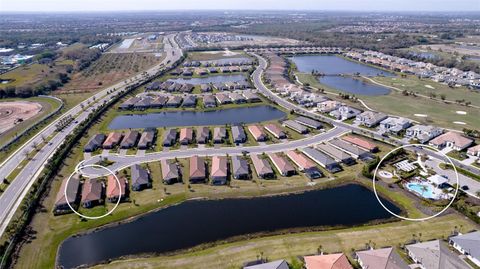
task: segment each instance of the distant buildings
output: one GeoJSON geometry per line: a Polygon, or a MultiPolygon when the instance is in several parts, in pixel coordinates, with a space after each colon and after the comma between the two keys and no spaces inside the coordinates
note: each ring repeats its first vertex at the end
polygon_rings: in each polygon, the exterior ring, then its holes
{"type": "Polygon", "coordinates": [[[438,149],[442,149],[446,147],[451,148],[455,150],[460,151],[466,148],[472,144],[473,143],[473,139],[467,138],[462,135],[459,133],[451,131],[448,132],[443,134],[433,139],[428,144],[438,149]]]}
{"type": "Polygon", "coordinates": [[[409,139],[414,139],[418,140],[422,144],[427,142],[432,139],[442,134],[443,130],[440,128],[428,125],[415,125],[406,129],[405,137],[409,139]]]}
{"type": "Polygon", "coordinates": [[[377,125],[383,120],[387,118],[387,114],[371,111],[366,111],[356,116],[356,122],[369,128],[375,127],[377,125]]]}

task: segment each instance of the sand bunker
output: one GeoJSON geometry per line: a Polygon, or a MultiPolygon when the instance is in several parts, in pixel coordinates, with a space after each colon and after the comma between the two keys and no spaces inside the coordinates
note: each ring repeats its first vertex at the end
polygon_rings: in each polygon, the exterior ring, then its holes
{"type": "Polygon", "coordinates": [[[456,114],[462,115],[466,115],[468,113],[465,111],[456,111],[456,114]]]}
{"type": "Polygon", "coordinates": [[[240,54],[241,53],[231,51],[227,49],[223,51],[205,51],[201,53],[208,54],[222,54],[222,56],[232,56],[240,54]]]}
{"type": "Polygon", "coordinates": [[[414,116],[419,117],[428,117],[428,115],[424,114],[414,114],[414,116]]]}
{"type": "Polygon", "coordinates": [[[465,122],[457,121],[452,122],[455,124],[462,125],[466,125],[466,123],[465,122]]]}
{"type": "Polygon", "coordinates": [[[0,134],[5,132],[12,128],[17,124],[21,122],[29,119],[33,117],[42,111],[42,107],[40,103],[33,102],[27,101],[14,101],[12,102],[0,102],[0,134]]]}
{"type": "Polygon", "coordinates": [[[435,89],[433,86],[429,85],[424,85],[425,87],[431,89],[435,89]]]}

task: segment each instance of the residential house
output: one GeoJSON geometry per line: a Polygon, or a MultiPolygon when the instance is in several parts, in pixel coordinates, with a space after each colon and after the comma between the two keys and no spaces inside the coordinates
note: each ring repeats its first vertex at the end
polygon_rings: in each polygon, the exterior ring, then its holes
{"type": "Polygon", "coordinates": [[[103,183],[98,179],[86,179],[84,183],[83,182],[82,191],[81,202],[82,206],[86,208],[90,208],[103,202],[102,200],[103,192],[103,183]]]}
{"type": "Polygon", "coordinates": [[[355,136],[347,135],[348,136],[343,136],[341,139],[347,142],[357,146],[368,151],[372,152],[376,152],[378,151],[378,147],[377,145],[362,138],[360,138],[355,136]]]}
{"type": "Polygon", "coordinates": [[[267,136],[263,131],[261,127],[257,125],[251,125],[247,127],[249,128],[248,129],[251,134],[257,142],[265,141],[267,140],[267,136]]]}
{"type": "Polygon", "coordinates": [[[131,168],[131,176],[132,190],[135,191],[140,191],[144,189],[152,187],[151,186],[151,184],[150,175],[147,169],[144,168],[137,164],[134,164],[131,168]]]}
{"type": "Polygon", "coordinates": [[[437,127],[432,126],[428,125],[415,125],[406,129],[405,137],[409,139],[415,139],[419,141],[421,143],[425,143],[434,138],[442,134],[443,130],[437,127]]]}
{"type": "Polygon", "coordinates": [[[375,127],[377,125],[383,120],[387,118],[387,115],[383,113],[371,111],[366,111],[356,116],[356,121],[360,124],[365,126],[369,128],[375,127]]]}
{"type": "Polygon", "coordinates": [[[175,95],[171,95],[165,105],[165,107],[171,108],[175,108],[179,107],[182,101],[183,100],[181,96],[175,95]]]}
{"type": "Polygon", "coordinates": [[[162,108],[166,103],[168,99],[168,97],[161,95],[163,96],[158,96],[152,99],[150,103],[150,107],[155,108],[162,108]]]}
{"type": "Polygon", "coordinates": [[[478,267],[480,267],[480,231],[476,231],[464,234],[460,234],[456,236],[450,237],[449,241],[452,246],[465,256],[473,263],[478,267]]]}
{"type": "Polygon", "coordinates": [[[163,135],[163,143],[162,141],[163,146],[168,147],[175,145],[177,137],[177,130],[175,129],[166,129],[163,135]]]}
{"type": "Polygon", "coordinates": [[[301,134],[305,134],[308,133],[308,128],[303,125],[299,124],[299,123],[292,120],[285,120],[282,125],[291,129],[301,134]]]}
{"type": "Polygon", "coordinates": [[[125,149],[127,149],[135,147],[137,143],[139,135],[139,133],[140,132],[132,130],[134,131],[127,131],[124,136],[123,139],[120,144],[120,148],[125,149]]]}
{"type": "Polygon", "coordinates": [[[141,135],[137,147],[138,145],[138,149],[143,150],[145,150],[153,146],[156,135],[156,129],[147,129],[143,131],[141,135]]]}
{"type": "Polygon", "coordinates": [[[314,129],[321,129],[323,125],[322,124],[321,122],[308,118],[302,116],[295,118],[295,121],[301,124],[314,129]]]}
{"type": "Polygon", "coordinates": [[[227,131],[225,127],[216,127],[214,128],[213,137],[213,141],[215,144],[219,144],[224,143],[224,142],[227,138],[227,131]]]}
{"type": "Polygon", "coordinates": [[[238,104],[244,103],[246,102],[246,98],[242,95],[238,93],[234,92],[233,92],[229,94],[229,97],[233,103],[238,104]]]}
{"type": "Polygon", "coordinates": [[[268,262],[264,263],[247,266],[243,267],[243,269],[289,269],[288,263],[284,260],[278,260],[276,261],[268,262]]]}
{"type": "Polygon", "coordinates": [[[374,157],[370,152],[347,142],[342,139],[335,138],[335,139],[330,140],[328,143],[337,148],[347,153],[353,157],[353,158],[358,159],[365,161],[367,161],[373,159],[374,157]]]}
{"type": "Polygon", "coordinates": [[[233,125],[231,128],[232,136],[234,143],[238,144],[240,143],[244,143],[246,140],[247,139],[246,134],[242,126],[240,125],[233,125]]]}
{"type": "Polygon", "coordinates": [[[191,143],[193,139],[193,129],[191,128],[181,128],[180,130],[180,134],[179,141],[182,145],[186,145],[191,143]]]}
{"type": "Polygon", "coordinates": [[[394,133],[392,134],[397,134],[411,126],[411,121],[405,118],[399,117],[388,117],[380,122],[380,131],[385,132],[394,133]]]}
{"type": "Polygon", "coordinates": [[[275,138],[280,139],[284,139],[287,137],[284,131],[279,127],[275,124],[271,123],[267,123],[269,124],[264,125],[264,128],[274,136],[275,138]]]}
{"type": "Polygon", "coordinates": [[[133,108],[136,110],[145,110],[151,107],[151,103],[153,99],[152,98],[147,96],[148,97],[144,97],[138,101],[133,105],[133,108]]]}
{"type": "Polygon", "coordinates": [[[480,145],[478,145],[468,148],[467,153],[469,155],[475,157],[480,157],[480,145]]]}
{"type": "Polygon", "coordinates": [[[337,110],[340,106],[344,105],[340,102],[331,100],[328,100],[317,104],[317,110],[320,112],[325,113],[329,113],[332,111],[337,110]]]}
{"type": "Polygon", "coordinates": [[[84,152],[93,152],[97,150],[97,149],[101,147],[106,138],[107,137],[103,134],[95,134],[88,142],[84,147],[84,152]]]}
{"type": "Polygon", "coordinates": [[[239,156],[232,156],[232,175],[234,179],[248,179],[250,178],[250,174],[248,162],[243,158],[239,156]]]}
{"type": "Polygon", "coordinates": [[[121,202],[126,196],[126,189],[127,183],[126,179],[122,177],[118,177],[118,182],[114,175],[109,175],[107,178],[107,184],[106,197],[108,201],[112,203],[115,203],[120,199],[121,202]]]}
{"type": "Polygon", "coordinates": [[[362,269],[410,269],[409,265],[405,262],[403,258],[391,247],[379,249],[373,249],[361,251],[356,252],[356,258],[359,264],[362,269]]]}
{"type": "Polygon", "coordinates": [[[356,109],[349,106],[343,105],[344,106],[340,106],[337,110],[334,110],[332,111],[328,114],[338,120],[345,120],[350,119],[355,117],[361,113],[361,110],[356,109]]]}
{"type": "Polygon", "coordinates": [[[338,163],[334,159],[320,151],[317,150],[313,148],[308,147],[303,149],[302,152],[311,159],[321,166],[327,170],[332,173],[335,173],[341,171],[342,169],[338,163]]]}
{"type": "Polygon", "coordinates": [[[230,98],[227,93],[217,93],[216,92],[215,97],[218,103],[223,105],[224,104],[228,104],[232,102],[230,98]]]}
{"type": "Polygon", "coordinates": [[[214,96],[210,94],[207,94],[203,96],[203,106],[206,108],[212,108],[216,107],[216,103],[215,98],[214,96]]]}
{"type": "Polygon", "coordinates": [[[451,148],[455,150],[460,151],[468,147],[473,144],[474,140],[466,137],[456,132],[450,131],[448,132],[443,134],[433,139],[429,142],[429,145],[439,149],[442,149],[446,147],[451,148]]]}
{"type": "Polygon", "coordinates": [[[345,254],[341,253],[336,254],[319,255],[311,256],[304,256],[305,266],[306,269],[353,269],[348,260],[345,254]]]}
{"type": "Polygon", "coordinates": [[[160,161],[161,167],[162,176],[164,184],[172,184],[180,181],[180,170],[177,164],[165,159],[160,161]]]}
{"type": "Polygon", "coordinates": [[[124,102],[119,106],[119,109],[127,110],[129,109],[133,109],[135,103],[136,104],[139,100],[140,102],[140,98],[136,97],[132,97],[130,98],[124,102]]]}
{"type": "Polygon", "coordinates": [[[195,107],[196,105],[197,99],[195,95],[188,95],[183,98],[182,108],[183,107],[195,107]]]}
{"type": "Polygon", "coordinates": [[[228,160],[226,156],[213,156],[212,158],[211,171],[211,181],[212,185],[224,185],[227,183],[228,171],[228,160]]]}
{"type": "Polygon", "coordinates": [[[260,102],[261,100],[259,96],[255,93],[251,91],[245,91],[244,93],[243,91],[243,96],[246,98],[247,102],[252,103],[256,102],[260,102]]]}
{"type": "Polygon", "coordinates": [[[332,157],[335,161],[344,163],[344,164],[348,165],[352,165],[356,163],[355,159],[351,156],[345,152],[329,144],[322,144],[324,143],[317,145],[316,148],[321,151],[332,157]]]}
{"type": "Polygon", "coordinates": [[[303,171],[316,167],[315,163],[306,157],[302,154],[292,150],[287,152],[286,154],[294,164],[298,167],[300,171],[303,171]]]}
{"type": "Polygon", "coordinates": [[[445,268],[466,269],[470,268],[463,260],[459,258],[457,254],[451,251],[446,244],[439,240],[433,240],[435,241],[430,241],[408,245],[405,246],[408,255],[413,261],[421,266],[421,268],[427,269],[432,268],[445,268]]]}
{"type": "Polygon", "coordinates": [[[123,134],[119,132],[111,132],[107,137],[102,146],[104,150],[105,149],[112,149],[117,146],[120,142],[123,136],[123,134]]]}
{"type": "Polygon", "coordinates": [[[191,183],[194,183],[205,182],[206,178],[206,166],[205,161],[203,157],[195,156],[191,156],[189,162],[189,179],[191,183]]]}
{"type": "Polygon", "coordinates": [[[210,129],[207,127],[197,127],[196,132],[196,140],[198,144],[206,144],[210,138],[210,129]]]}
{"type": "Polygon", "coordinates": [[[53,210],[55,214],[59,214],[64,213],[71,211],[70,206],[74,208],[78,201],[78,197],[80,184],[80,179],[75,173],[68,181],[68,178],[63,179],[60,189],[57,193],[53,210]]]}
{"type": "Polygon", "coordinates": [[[272,178],[274,177],[274,173],[272,168],[268,160],[261,158],[257,155],[251,154],[253,155],[250,155],[253,165],[258,177],[261,178],[267,179],[268,178],[272,178]]]}
{"type": "Polygon", "coordinates": [[[200,87],[201,92],[211,92],[212,90],[212,86],[208,84],[201,84],[200,87]]]}
{"type": "Polygon", "coordinates": [[[283,176],[291,176],[295,174],[296,173],[295,169],[288,160],[284,157],[277,153],[270,153],[268,155],[270,159],[276,168],[279,173],[283,176]]]}

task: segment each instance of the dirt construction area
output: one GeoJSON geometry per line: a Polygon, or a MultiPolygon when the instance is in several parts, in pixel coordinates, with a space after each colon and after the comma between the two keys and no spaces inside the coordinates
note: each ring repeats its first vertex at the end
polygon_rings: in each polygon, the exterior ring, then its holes
{"type": "Polygon", "coordinates": [[[40,113],[42,109],[42,105],[39,103],[27,101],[14,101],[12,102],[0,102],[0,134],[5,132],[12,128],[17,124],[29,119],[35,116],[40,113]]]}

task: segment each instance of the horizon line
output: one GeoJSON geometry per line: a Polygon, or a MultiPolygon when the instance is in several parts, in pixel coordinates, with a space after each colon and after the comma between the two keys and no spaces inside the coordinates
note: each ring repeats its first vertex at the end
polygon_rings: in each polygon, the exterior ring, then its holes
{"type": "Polygon", "coordinates": [[[152,12],[176,12],[195,11],[206,12],[210,11],[215,12],[262,12],[281,12],[279,11],[288,12],[303,12],[307,13],[320,12],[341,12],[364,13],[370,12],[389,13],[480,13],[480,10],[373,10],[359,10],[337,9],[309,9],[311,10],[303,9],[205,9],[199,8],[197,9],[166,9],[162,10],[158,9],[150,10],[145,9],[133,10],[122,9],[116,10],[45,10],[41,11],[35,10],[0,10],[0,14],[5,13],[109,13],[107,12],[116,13],[132,13],[139,12],[143,13],[152,12]]]}

